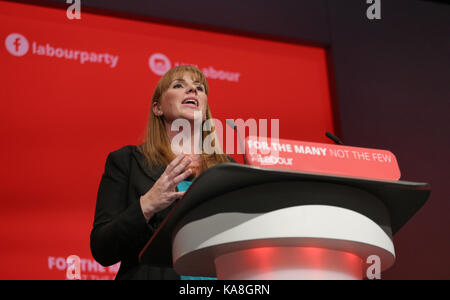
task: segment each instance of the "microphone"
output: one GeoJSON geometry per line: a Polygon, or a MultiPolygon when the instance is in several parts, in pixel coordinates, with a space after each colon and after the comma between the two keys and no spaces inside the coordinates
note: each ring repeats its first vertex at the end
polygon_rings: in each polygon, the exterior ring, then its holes
{"type": "Polygon", "coordinates": [[[243,156],[244,164],[248,165],[245,155],[245,148],[243,146],[241,138],[238,130],[236,125],[235,124],[232,119],[226,119],[226,121],[227,125],[231,127],[232,129],[236,131],[238,139],[238,141],[240,145],[240,147],[243,153],[243,156]]]}
{"type": "Polygon", "coordinates": [[[331,133],[327,131],[325,135],[332,140],[337,144],[342,145],[344,145],[342,141],[337,137],[331,133]]]}

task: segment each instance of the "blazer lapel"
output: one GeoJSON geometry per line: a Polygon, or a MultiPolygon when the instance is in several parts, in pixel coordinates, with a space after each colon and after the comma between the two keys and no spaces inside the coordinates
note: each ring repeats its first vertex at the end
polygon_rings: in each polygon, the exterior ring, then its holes
{"type": "Polygon", "coordinates": [[[139,150],[135,149],[132,153],[132,154],[135,158],[139,166],[145,174],[151,178],[155,181],[157,181],[165,170],[166,167],[162,165],[156,165],[149,167],[151,168],[146,168],[145,157],[139,150]]]}

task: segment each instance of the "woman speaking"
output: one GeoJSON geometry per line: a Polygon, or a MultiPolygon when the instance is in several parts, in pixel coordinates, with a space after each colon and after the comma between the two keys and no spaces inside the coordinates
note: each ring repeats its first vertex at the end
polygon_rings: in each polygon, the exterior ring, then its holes
{"type": "Polygon", "coordinates": [[[129,145],[110,153],[107,158],[104,172],[99,187],[93,228],[91,232],[91,251],[96,261],[105,266],[121,263],[116,279],[180,279],[172,268],[163,268],[139,263],[138,257],[140,252],[170,210],[176,200],[182,198],[191,181],[205,170],[217,164],[230,162],[231,158],[224,154],[216,140],[214,126],[209,126],[210,130],[204,130],[203,126],[195,126],[196,119],[200,116],[202,125],[212,118],[208,103],[208,85],[204,74],[198,69],[192,66],[179,66],[170,70],[160,79],[153,94],[146,135],[140,146],[129,145]],[[181,121],[189,125],[188,138],[182,139],[182,145],[176,143],[178,147],[173,147],[174,141],[178,141],[179,131],[175,123],[181,121]],[[194,151],[207,136],[214,151],[205,151],[201,146],[200,151],[194,151]],[[204,139],[196,138],[200,136],[204,139]]]}

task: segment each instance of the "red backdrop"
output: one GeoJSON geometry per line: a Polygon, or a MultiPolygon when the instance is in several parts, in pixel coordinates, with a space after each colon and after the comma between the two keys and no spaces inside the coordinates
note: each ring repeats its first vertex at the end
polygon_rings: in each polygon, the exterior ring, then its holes
{"type": "MultiPolygon", "coordinates": [[[[210,86],[209,103],[214,117],[225,124],[224,119],[280,119],[280,138],[321,142],[328,142],[324,136],[324,131],[333,131],[333,124],[325,53],[325,49],[292,44],[95,15],[81,11],[82,20],[67,20],[65,10],[39,7],[22,4],[0,2],[0,38],[1,94],[0,129],[2,145],[0,149],[1,179],[0,241],[0,279],[65,279],[65,259],[70,255],[78,255],[81,259],[82,279],[113,279],[118,267],[102,268],[92,260],[89,247],[89,236],[93,220],[97,191],[107,154],[127,144],[138,144],[143,136],[146,125],[151,96],[162,71],[171,66],[182,63],[194,64],[206,72],[210,86]],[[149,65],[153,56],[153,70],[149,65]]],[[[242,161],[239,156],[234,155],[235,160],[242,161]]]]}

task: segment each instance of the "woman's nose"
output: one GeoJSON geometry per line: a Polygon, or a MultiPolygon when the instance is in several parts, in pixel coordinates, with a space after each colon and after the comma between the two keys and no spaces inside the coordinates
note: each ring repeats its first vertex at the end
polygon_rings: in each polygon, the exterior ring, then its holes
{"type": "Polygon", "coordinates": [[[187,91],[187,93],[195,92],[193,93],[197,94],[197,89],[196,88],[192,86],[188,86],[187,91]]]}

